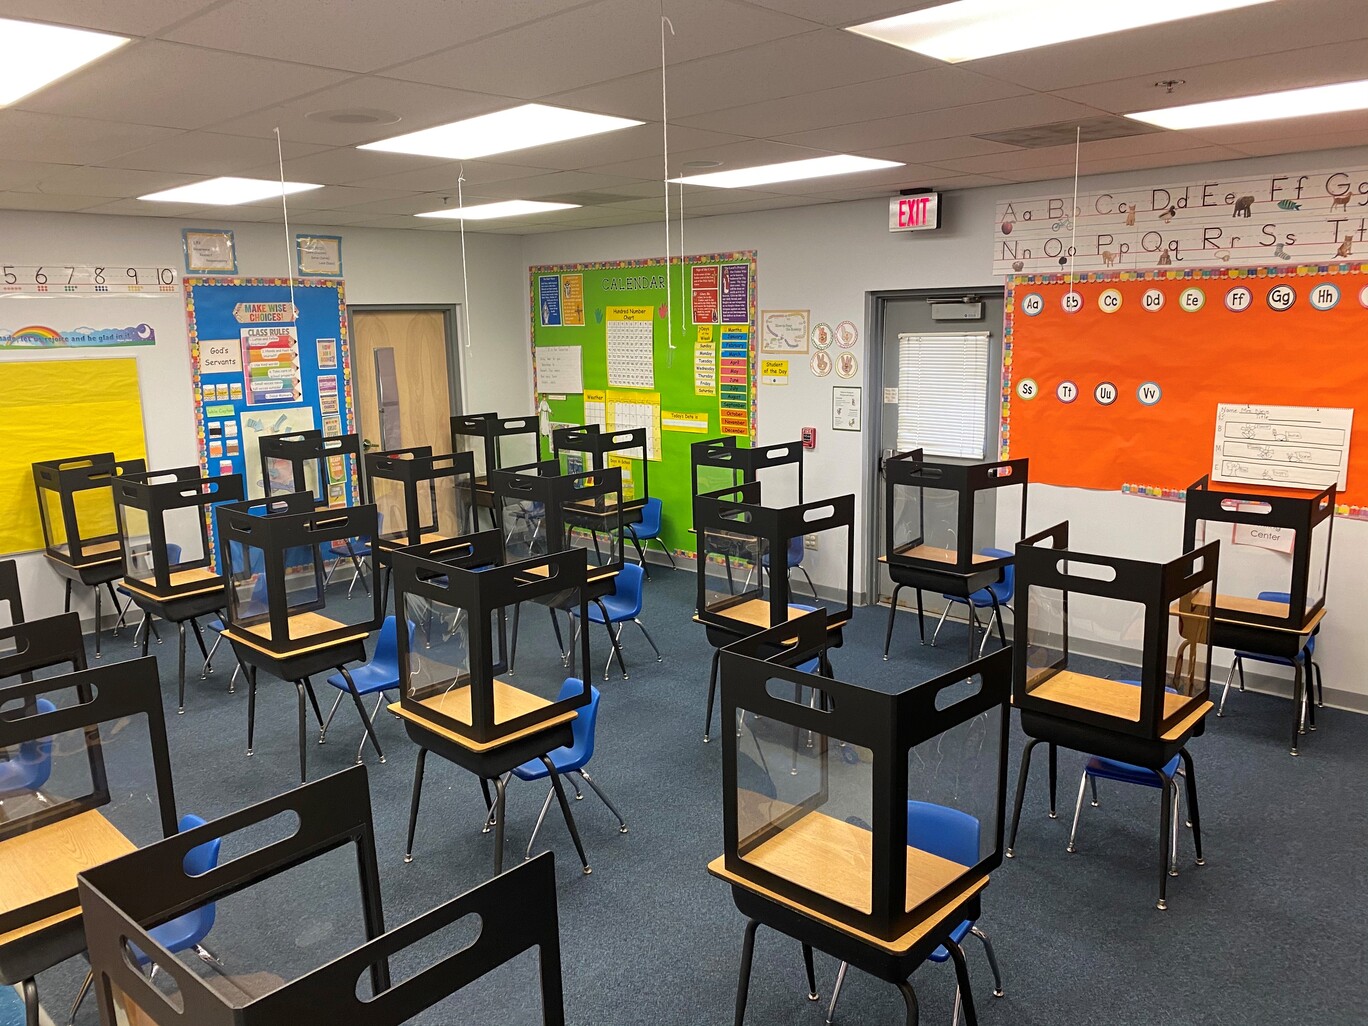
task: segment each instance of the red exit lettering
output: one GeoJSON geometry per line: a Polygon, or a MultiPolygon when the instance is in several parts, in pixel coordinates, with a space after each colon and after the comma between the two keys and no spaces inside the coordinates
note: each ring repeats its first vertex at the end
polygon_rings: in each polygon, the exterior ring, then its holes
{"type": "Polygon", "coordinates": [[[903,198],[899,201],[898,226],[903,228],[920,226],[926,223],[926,215],[930,200],[930,196],[903,198]]]}

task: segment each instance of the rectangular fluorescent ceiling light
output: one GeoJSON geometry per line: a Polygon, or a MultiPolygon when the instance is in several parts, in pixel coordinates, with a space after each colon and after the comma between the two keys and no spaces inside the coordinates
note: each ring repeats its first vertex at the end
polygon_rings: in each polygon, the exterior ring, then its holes
{"type": "Polygon", "coordinates": [[[537,104],[525,105],[362,145],[357,148],[452,159],[471,159],[599,134],[639,125],[641,121],[537,104]]]}
{"type": "Polygon", "coordinates": [[[464,207],[451,208],[416,214],[419,217],[473,220],[487,220],[528,215],[532,214],[578,208],[579,204],[517,200],[511,200],[464,207]]]}
{"type": "Polygon", "coordinates": [[[1273,0],[1145,0],[1133,3],[1117,0],[961,0],[852,27],[847,30],[952,64],[1143,27],[1266,3],[1273,0]]]}
{"type": "Polygon", "coordinates": [[[902,166],[900,162],[849,155],[835,155],[671,179],[672,182],[721,188],[744,188],[902,166]]]}
{"type": "Polygon", "coordinates": [[[236,205],[270,199],[320,188],[317,184],[289,182],[282,183],[278,180],[265,180],[235,177],[218,177],[141,196],[139,200],[211,205],[236,205]]]}
{"type": "Polygon", "coordinates": [[[12,104],[129,42],[126,37],[72,28],[0,18],[0,107],[12,104]]]}
{"type": "Polygon", "coordinates": [[[1368,109],[1368,80],[1357,81],[1177,106],[1169,108],[1128,114],[1129,118],[1163,128],[1179,130],[1241,124],[1353,111],[1368,109]]]}

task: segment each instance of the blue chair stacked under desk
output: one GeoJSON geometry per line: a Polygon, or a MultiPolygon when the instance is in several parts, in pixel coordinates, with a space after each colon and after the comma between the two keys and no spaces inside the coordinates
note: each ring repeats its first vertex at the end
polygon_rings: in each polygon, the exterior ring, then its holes
{"type": "MultiPolygon", "coordinates": [[[[366,663],[350,671],[352,688],[340,673],[328,677],[326,682],[340,692],[320,730],[319,743],[324,744],[327,730],[342,701],[348,694],[352,695],[360,716],[371,725],[370,730],[364,733],[355,760],[360,764],[367,739],[372,737],[375,719],[384,703],[386,691],[398,689],[400,685],[400,671],[398,662],[397,617],[389,614],[385,619],[379,632],[373,657],[366,663]],[[361,701],[362,697],[378,693],[377,705],[368,718],[361,701]]],[[[411,648],[414,640],[415,624],[408,622],[408,640],[411,648]]],[[[385,758],[376,741],[375,745],[380,761],[385,763],[385,758]]]]}
{"type": "MultiPolygon", "coordinates": [[[[631,622],[637,625],[655,653],[658,662],[663,659],[660,651],[639,618],[643,607],[643,577],[645,572],[643,567],[624,562],[614,582],[614,591],[602,597],[601,604],[595,603],[588,607],[588,617],[591,622],[604,624],[610,635],[610,653],[604,669],[605,682],[614,656],[618,659],[623,679],[629,679],[621,651],[621,635],[626,623],[631,622]]],[[[572,619],[575,613],[571,610],[572,619]]]]}
{"type": "MultiPolygon", "coordinates": [[[[908,842],[915,838],[915,847],[950,861],[970,866],[978,862],[980,855],[980,824],[978,819],[957,809],[915,800],[908,802],[908,842]]],[[[982,942],[994,977],[994,997],[1001,998],[1004,994],[1000,972],[991,940],[971,919],[958,924],[950,936],[952,943],[960,945],[966,936],[972,934],[982,942]]],[[[828,1024],[832,1023],[836,1007],[849,965],[843,962],[839,968],[826,1018],[828,1024]]],[[[949,961],[951,955],[945,946],[939,946],[927,957],[928,961],[939,964],[949,961]]],[[[953,1024],[958,1024],[961,1007],[960,994],[957,986],[953,1018],[953,1024]]]]}
{"type": "MultiPolygon", "coordinates": [[[[21,745],[16,757],[0,762],[0,803],[11,795],[31,793],[41,805],[48,805],[48,800],[41,794],[41,789],[51,776],[53,760],[53,737],[31,740],[21,745]]],[[[56,711],[56,705],[47,699],[39,698],[36,702],[36,713],[42,716],[56,711]]]]}
{"type": "MultiPolygon", "coordinates": [[[[588,784],[618,820],[620,833],[628,833],[628,827],[620,812],[596,781],[584,770],[594,753],[596,732],[596,721],[600,698],[599,690],[591,686],[591,702],[580,708],[572,726],[573,739],[572,744],[547,753],[555,773],[563,777],[573,774],[588,784]]],[[[549,778],[550,772],[540,759],[533,759],[515,768],[512,772],[518,779],[528,782],[549,778]]],[[[536,838],[555,796],[555,789],[549,789],[528,843],[524,859],[530,859],[536,838]]],[[[562,687],[558,701],[565,700],[582,691],[582,682],[571,677],[562,687]]],[[[583,795],[576,785],[577,799],[583,795]]]]}
{"type": "MultiPolygon", "coordinates": [[[[646,563],[644,556],[643,541],[647,549],[651,540],[655,540],[668,559],[672,568],[676,568],[671,552],[660,537],[663,524],[663,503],[659,497],[649,497],[641,510],[641,521],[624,526],[625,536],[634,544],[644,570],[646,563]]],[[[649,571],[645,573],[649,580],[649,571]]]]}
{"type": "MultiPolygon", "coordinates": [[[[1229,676],[1225,685],[1217,711],[1217,717],[1223,717],[1225,704],[1233,679],[1238,672],[1240,692],[1246,691],[1243,664],[1246,659],[1271,664],[1295,668],[1299,666],[1306,675],[1307,708],[1310,716],[1309,726],[1314,730],[1314,714],[1311,710],[1311,686],[1314,679],[1317,697],[1315,705],[1324,707],[1323,679],[1319,665],[1313,660],[1318,629],[1309,635],[1301,652],[1295,657],[1274,656],[1250,651],[1236,651],[1229,676]]],[[[1256,596],[1260,600],[1286,604],[1290,602],[1290,593],[1277,591],[1263,591],[1256,596]]]]}
{"type": "MultiPolygon", "coordinates": [[[[974,592],[966,598],[962,596],[947,594],[942,595],[947,605],[933,633],[931,644],[934,646],[942,625],[945,621],[952,604],[963,604],[968,607],[971,633],[979,628],[977,609],[991,607],[992,612],[988,621],[983,627],[984,635],[978,653],[982,655],[992,628],[995,622],[1002,645],[1007,645],[1001,609],[1009,606],[1014,597],[1015,569],[1014,564],[1007,564],[1003,569],[1003,575],[1000,581],[974,592]]],[[[1011,552],[995,548],[986,548],[982,550],[983,555],[1002,558],[1012,556],[1011,552]]]]}

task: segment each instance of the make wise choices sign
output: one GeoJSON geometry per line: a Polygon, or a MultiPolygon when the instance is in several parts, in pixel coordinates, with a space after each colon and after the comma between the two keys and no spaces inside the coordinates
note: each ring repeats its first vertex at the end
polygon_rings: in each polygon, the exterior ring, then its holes
{"type": "Polygon", "coordinates": [[[1291,265],[1368,258],[1368,168],[1343,168],[1226,179],[1174,182],[1080,193],[1075,208],[1071,192],[999,202],[993,227],[994,269],[998,275],[1056,273],[1062,270],[1150,269],[1160,267],[1291,265]]]}

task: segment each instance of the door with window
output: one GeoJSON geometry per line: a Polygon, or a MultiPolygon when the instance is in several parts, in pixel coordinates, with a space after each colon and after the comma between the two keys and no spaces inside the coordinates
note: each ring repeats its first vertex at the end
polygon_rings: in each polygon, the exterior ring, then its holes
{"type": "MultiPolygon", "coordinates": [[[[354,308],[349,311],[358,424],[364,451],[371,451],[430,446],[434,455],[451,453],[450,417],[459,411],[458,369],[454,330],[457,320],[453,308],[354,308]]],[[[439,512],[444,522],[455,522],[455,490],[437,489],[439,512]]]]}
{"type": "MultiPolygon", "coordinates": [[[[928,459],[952,463],[974,463],[996,458],[998,441],[1000,370],[1004,302],[1001,290],[965,289],[876,297],[881,306],[882,383],[884,391],[877,450],[881,459],[895,452],[921,448],[928,459]]],[[[886,492],[882,472],[875,479],[876,494],[869,496],[877,528],[871,549],[874,558],[884,554],[886,492]]],[[[887,602],[893,590],[886,568],[876,566],[877,602],[887,602]]],[[[899,601],[915,607],[915,596],[905,588],[899,601]]],[[[991,521],[996,512],[986,503],[977,514],[991,521]]],[[[939,596],[927,596],[930,605],[939,606],[939,596]]]]}

